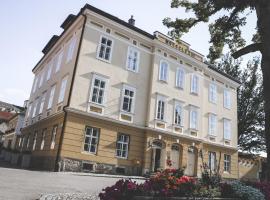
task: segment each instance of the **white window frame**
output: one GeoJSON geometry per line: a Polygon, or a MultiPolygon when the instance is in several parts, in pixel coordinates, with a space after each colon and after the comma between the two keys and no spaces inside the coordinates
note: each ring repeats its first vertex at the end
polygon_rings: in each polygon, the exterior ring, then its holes
{"type": "Polygon", "coordinates": [[[48,93],[44,92],[43,93],[40,99],[39,113],[40,114],[43,112],[44,106],[46,99],[46,94],[48,93]]]}
{"type": "MultiPolygon", "coordinates": [[[[111,38],[107,36],[103,35],[101,35],[100,38],[97,50],[96,58],[105,62],[111,63],[111,62],[113,51],[114,40],[111,38]],[[102,57],[99,56],[100,52],[100,49],[102,45],[101,42],[103,37],[104,38],[107,40],[110,40],[111,41],[110,52],[109,58],[107,61],[107,58],[106,60],[104,56],[102,57]]],[[[107,46],[106,44],[105,51],[106,51],[107,46]]]]}
{"type": "Polygon", "coordinates": [[[67,75],[65,76],[64,76],[61,82],[61,84],[58,100],[58,104],[63,102],[65,97],[66,89],[68,81],[68,75],[67,75]]]}
{"type": "Polygon", "coordinates": [[[133,87],[125,84],[123,86],[122,93],[121,102],[121,106],[120,110],[123,112],[127,113],[134,114],[135,107],[136,95],[136,88],[133,87]],[[127,111],[123,109],[124,99],[126,97],[130,99],[128,100],[132,99],[132,103],[131,106],[130,111],[127,111]],[[128,90],[133,92],[133,97],[127,96],[125,94],[125,90],[128,90]]]}
{"type": "Polygon", "coordinates": [[[42,85],[44,80],[44,71],[41,71],[40,74],[39,87],[39,89],[42,85]]]}
{"type": "Polygon", "coordinates": [[[29,105],[27,109],[27,111],[26,118],[27,118],[31,115],[32,109],[32,107],[33,103],[29,103],[29,105]]]}
{"type": "Polygon", "coordinates": [[[192,74],[191,77],[191,86],[190,90],[192,94],[194,94],[198,95],[199,93],[199,89],[200,79],[198,75],[196,74],[192,74]],[[196,78],[197,78],[197,82],[195,82],[196,78]],[[198,87],[195,87],[196,86],[198,87]]]}
{"type": "Polygon", "coordinates": [[[215,170],[217,166],[215,165],[217,165],[217,161],[216,152],[209,151],[208,154],[208,166],[211,171],[214,171],[215,170]]]}
{"type": "Polygon", "coordinates": [[[228,89],[224,89],[223,96],[224,105],[223,103],[224,107],[224,108],[231,109],[231,91],[228,89]]]}
{"type": "Polygon", "coordinates": [[[36,148],[37,136],[38,132],[36,130],[34,134],[33,143],[32,150],[34,151],[36,148]]]}
{"type": "Polygon", "coordinates": [[[224,154],[224,172],[230,173],[231,171],[231,155],[227,154],[224,154]]]}
{"type": "Polygon", "coordinates": [[[58,129],[58,125],[54,125],[52,130],[51,143],[50,148],[51,150],[55,148],[55,142],[58,129]]]}
{"type": "Polygon", "coordinates": [[[140,51],[136,48],[129,46],[128,49],[127,53],[126,68],[127,70],[138,73],[139,69],[140,57],[140,51]],[[133,66],[130,66],[130,62],[129,61],[131,56],[132,58],[130,59],[134,59],[133,57],[134,52],[138,53],[137,54],[137,62],[135,64],[135,69],[133,69],[133,66]],[[130,55],[131,54],[133,55],[130,55]]]}
{"type": "Polygon", "coordinates": [[[116,152],[115,154],[117,158],[127,159],[128,157],[129,148],[130,136],[126,134],[120,133],[117,135],[116,148],[116,152]],[[126,141],[119,140],[119,136],[121,140],[122,138],[127,137],[128,141],[124,142],[126,141]],[[121,151],[121,155],[117,155],[117,151],[121,151]],[[126,156],[123,156],[123,151],[127,151],[126,152],[126,156]],[[117,147],[119,143],[121,147],[119,150],[117,147]],[[124,146],[126,146],[126,149],[124,150],[124,146]]]}
{"type": "Polygon", "coordinates": [[[54,85],[51,87],[50,94],[48,101],[47,109],[51,109],[53,104],[54,97],[55,95],[56,85],[54,85]]]}
{"type": "Polygon", "coordinates": [[[96,154],[97,152],[98,146],[100,135],[100,130],[99,128],[87,126],[85,130],[85,133],[83,147],[83,151],[91,154],[96,154]],[[94,145],[95,149],[95,150],[93,153],[91,150],[91,146],[94,145]],[[93,136],[93,132],[94,130],[97,131],[97,136],[93,136]],[[88,145],[89,151],[85,150],[85,145],[88,145]],[[87,136],[89,138],[89,142],[87,144],[86,141],[87,136]],[[96,138],[96,144],[92,144],[94,138],[95,140],[96,138]],[[88,135],[86,134],[88,129],[89,131],[90,129],[90,134],[88,135]]]}
{"type": "Polygon", "coordinates": [[[230,141],[232,136],[231,121],[232,120],[224,118],[223,121],[223,128],[224,136],[224,140],[230,141]]]}
{"type": "Polygon", "coordinates": [[[176,126],[183,127],[184,114],[184,110],[183,103],[178,101],[175,101],[174,109],[173,120],[173,124],[176,126]],[[180,120],[181,118],[180,124],[175,122],[179,120],[176,119],[177,115],[176,117],[176,108],[179,107],[180,107],[181,110],[180,115],[180,120]]]}
{"type": "Polygon", "coordinates": [[[168,82],[169,78],[169,63],[165,60],[160,60],[159,71],[159,80],[161,81],[168,82]],[[165,66],[165,70],[163,67],[164,67],[163,63],[166,64],[165,66]]]}
{"type": "Polygon", "coordinates": [[[77,41],[77,39],[75,35],[73,35],[73,36],[68,43],[68,47],[66,57],[66,63],[68,63],[73,60],[73,58],[74,54],[77,41]]]}
{"type": "MultiPolygon", "coordinates": [[[[167,97],[161,95],[157,95],[156,102],[156,108],[155,119],[160,121],[164,121],[164,123],[166,119],[166,115],[167,101],[167,97]],[[163,101],[164,102],[163,115],[163,119],[161,119],[161,114],[163,113],[161,113],[159,118],[159,115],[159,101],[163,101]]],[[[160,113],[162,111],[162,107],[161,109],[160,113]]]]}
{"type": "Polygon", "coordinates": [[[104,106],[106,103],[106,96],[107,94],[108,80],[109,82],[108,78],[95,74],[94,73],[92,79],[91,88],[89,102],[97,105],[104,106]],[[94,88],[95,87],[94,84],[96,79],[99,79],[100,81],[104,81],[105,83],[103,98],[101,103],[96,102],[92,101],[93,94],[94,88]]]}
{"type": "Polygon", "coordinates": [[[199,108],[196,107],[191,105],[190,108],[189,115],[189,119],[190,123],[189,124],[189,128],[193,130],[198,130],[199,122],[199,108]],[[195,126],[193,123],[193,113],[196,113],[196,117],[195,126]]]}
{"type": "Polygon", "coordinates": [[[209,102],[216,104],[217,102],[217,85],[213,83],[211,83],[210,82],[208,91],[209,93],[209,102]]]}
{"type": "Polygon", "coordinates": [[[53,64],[51,60],[47,65],[48,71],[47,72],[46,81],[50,80],[51,77],[53,64]]]}
{"type": "Polygon", "coordinates": [[[34,92],[36,91],[39,79],[39,76],[37,75],[36,74],[33,85],[33,89],[32,93],[36,93],[34,92]]]}
{"type": "Polygon", "coordinates": [[[215,136],[216,138],[217,134],[217,115],[213,113],[209,113],[208,118],[208,132],[209,136],[215,136]]]}
{"type": "Polygon", "coordinates": [[[55,73],[56,73],[60,70],[62,63],[63,57],[63,53],[64,53],[62,49],[58,55],[57,54],[56,60],[56,64],[55,73]]]}
{"type": "Polygon", "coordinates": [[[176,71],[176,77],[175,84],[177,88],[184,89],[185,81],[185,71],[182,67],[178,67],[176,71]]]}
{"type": "Polygon", "coordinates": [[[33,102],[34,107],[33,108],[32,117],[33,119],[36,115],[37,110],[38,98],[34,101],[36,102],[33,102]]]}
{"type": "Polygon", "coordinates": [[[41,143],[40,150],[43,150],[45,145],[46,134],[47,130],[45,127],[42,131],[41,140],[42,138],[41,143]]]}

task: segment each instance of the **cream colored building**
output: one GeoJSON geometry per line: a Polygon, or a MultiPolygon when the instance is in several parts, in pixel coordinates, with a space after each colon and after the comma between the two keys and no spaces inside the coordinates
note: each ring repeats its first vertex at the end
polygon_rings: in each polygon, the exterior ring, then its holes
{"type": "Polygon", "coordinates": [[[132,18],[127,22],[89,5],[85,5],[76,16],[70,15],[61,26],[64,30],[60,36],[55,36],[51,39],[43,50],[44,55],[33,70],[35,77],[27,111],[22,145],[21,150],[32,150],[32,167],[50,170],[80,171],[84,170],[107,173],[144,174],[168,167],[168,161],[172,162],[172,168],[185,167],[186,174],[192,176],[200,176],[200,165],[204,162],[208,163],[212,169],[216,169],[219,162],[224,177],[231,178],[238,178],[237,130],[237,103],[236,92],[239,82],[203,62],[203,56],[190,48],[190,45],[183,41],[177,42],[159,32],[150,34],[136,27],[132,18]]]}

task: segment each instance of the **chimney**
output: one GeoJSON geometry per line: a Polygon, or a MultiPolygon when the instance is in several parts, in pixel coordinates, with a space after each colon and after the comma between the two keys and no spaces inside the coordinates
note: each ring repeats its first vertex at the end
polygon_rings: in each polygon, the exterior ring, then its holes
{"type": "Polygon", "coordinates": [[[133,15],[131,15],[131,17],[128,21],[129,24],[133,26],[135,25],[135,19],[133,19],[133,15]]]}

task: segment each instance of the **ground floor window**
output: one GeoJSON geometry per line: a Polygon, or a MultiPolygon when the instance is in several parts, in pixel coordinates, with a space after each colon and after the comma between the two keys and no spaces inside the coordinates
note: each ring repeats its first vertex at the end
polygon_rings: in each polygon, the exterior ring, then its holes
{"type": "Polygon", "coordinates": [[[97,148],[99,137],[100,130],[99,128],[91,127],[86,127],[85,134],[84,147],[84,151],[91,153],[95,153],[97,152],[97,148]]]}
{"type": "Polygon", "coordinates": [[[42,130],[41,143],[40,150],[43,150],[44,148],[45,142],[45,138],[47,129],[46,128],[42,130]]]}
{"type": "Polygon", "coordinates": [[[209,157],[209,159],[208,162],[209,160],[208,165],[210,170],[214,171],[216,168],[216,152],[210,152],[208,153],[209,157]]]}
{"type": "Polygon", "coordinates": [[[34,151],[36,147],[37,135],[37,131],[35,131],[33,139],[33,143],[32,150],[34,151]]]}
{"type": "Polygon", "coordinates": [[[231,168],[231,156],[226,154],[224,154],[224,171],[226,172],[230,172],[231,168]]]}
{"type": "Polygon", "coordinates": [[[124,134],[119,134],[117,138],[116,151],[116,156],[122,158],[127,158],[128,156],[128,152],[129,140],[129,136],[124,134]]]}
{"type": "Polygon", "coordinates": [[[56,136],[58,127],[59,126],[55,125],[52,130],[51,144],[50,149],[54,149],[55,145],[56,136]]]}

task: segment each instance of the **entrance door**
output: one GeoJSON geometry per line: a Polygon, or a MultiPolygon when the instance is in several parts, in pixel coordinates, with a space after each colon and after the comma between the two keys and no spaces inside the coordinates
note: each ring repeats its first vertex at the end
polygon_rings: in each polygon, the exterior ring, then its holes
{"type": "Polygon", "coordinates": [[[193,151],[189,150],[188,153],[187,164],[186,175],[190,176],[194,176],[195,174],[195,154],[193,149],[193,151]]]}
{"type": "Polygon", "coordinates": [[[179,163],[180,155],[180,151],[179,146],[175,145],[172,145],[171,156],[172,164],[172,168],[179,169],[179,163]]]}
{"type": "Polygon", "coordinates": [[[154,171],[157,171],[158,168],[160,168],[161,152],[161,149],[155,149],[155,154],[154,167],[154,171]]]}

